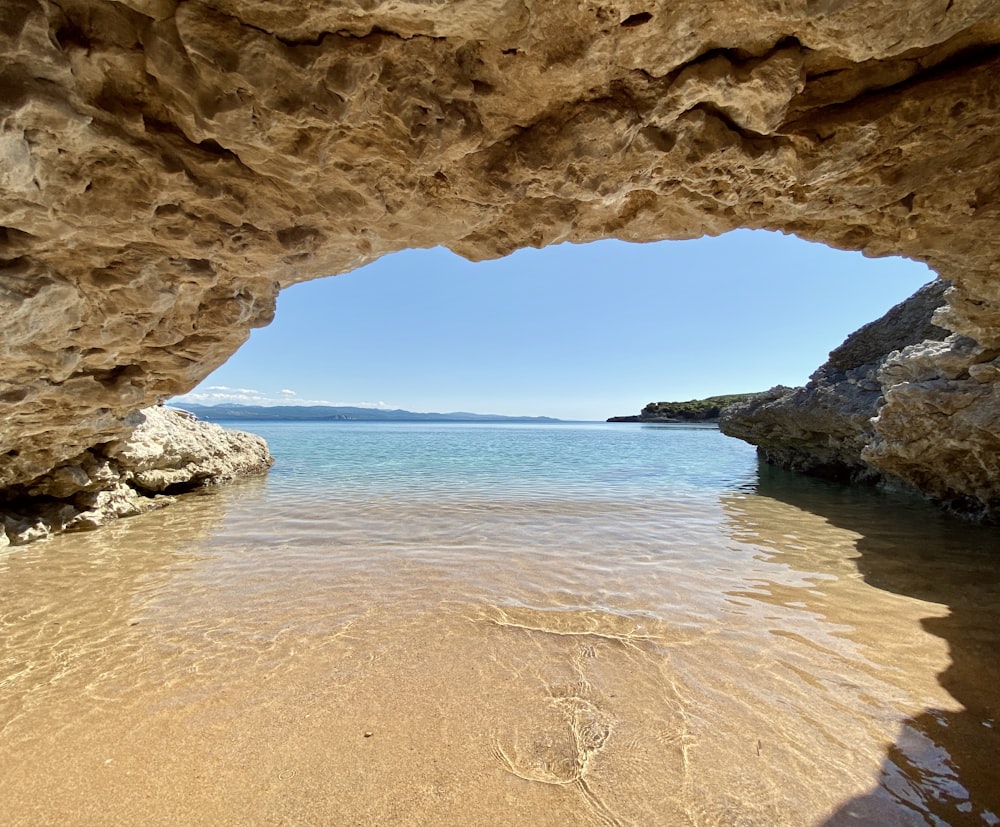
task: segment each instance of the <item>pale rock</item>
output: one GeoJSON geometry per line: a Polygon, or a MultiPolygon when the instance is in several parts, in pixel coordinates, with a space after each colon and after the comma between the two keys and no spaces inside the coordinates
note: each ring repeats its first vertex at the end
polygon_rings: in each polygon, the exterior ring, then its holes
{"type": "Polygon", "coordinates": [[[936,379],[956,379],[968,376],[971,369],[993,361],[998,355],[997,350],[984,348],[971,338],[954,334],[940,341],[924,341],[906,348],[888,358],[882,369],[884,384],[890,386],[910,382],[918,382],[936,379]]]}
{"type": "Polygon", "coordinates": [[[6,503],[0,502],[0,518],[3,528],[1,545],[21,545],[63,532],[93,529],[123,517],[139,515],[173,502],[173,497],[163,494],[185,491],[267,471],[273,461],[262,437],[225,429],[216,424],[199,421],[189,413],[175,409],[155,407],[136,412],[130,419],[133,431],[126,438],[102,444],[34,480],[30,485],[8,488],[6,503]]]}
{"type": "Polygon", "coordinates": [[[201,421],[185,411],[162,407],[156,407],[143,410],[143,420],[125,441],[106,446],[107,455],[127,469],[126,479],[145,492],[159,492],[180,487],[192,487],[209,481],[216,483],[266,471],[272,463],[265,441],[256,435],[224,429],[218,425],[201,421]]]}
{"type": "Polygon", "coordinates": [[[82,495],[75,498],[75,503],[79,509],[65,524],[64,530],[90,530],[100,527],[120,518],[136,516],[172,503],[174,498],[167,496],[145,496],[124,482],[117,482],[112,488],[87,495],[82,495]]]}

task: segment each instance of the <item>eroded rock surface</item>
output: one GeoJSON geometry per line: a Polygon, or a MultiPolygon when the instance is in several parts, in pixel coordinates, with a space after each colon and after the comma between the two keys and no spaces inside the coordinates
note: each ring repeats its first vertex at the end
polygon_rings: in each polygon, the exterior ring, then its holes
{"type": "Polygon", "coordinates": [[[933,313],[944,304],[945,282],[933,282],[883,316],[849,336],[843,344],[830,353],[830,359],[813,374],[806,386],[798,388],[776,387],[745,402],[723,409],[719,428],[725,433],[757,445],[762,458],[771,463],[793,470],[850,481],[876,480],[880,473],[861,457],[874,435],[874,419],[884,402],[882,371],[905,347],[928,340],[944,340],[949,332],[932,324],[933,313]]]}
{"type": "Polygon", "coordinates": [[[967,337],[950,333],[934,323],[936,313],[944,304],[947,284],[936,281],[850,336],[811,377],[805,388],[777,387],[750,400],[724,409],[719,423],[723,432],[754,444],[765,461],[792,470],[854,482],[904,483],[963,513],[995,520],[1000,518],[1000,500],[994,491],[1000,469],[1000,401],[994,393],[1000,364],[997,352],[986,350],[967,337]]]}
{"type": "MultiPolygon", "coordinates": [[[[961,416],[943,401],[960,382],[975,382],[982,412],[996,400],[989,353],[1000,345],[1000,84],[1000,5],[996,0],[818,1],[457,0],[451,3],[305,0],[3,0],[0,11],[0,486],[29,486],[94,447],[123,438],[132,412],[190,389],[271,317],[278,288],[298,281],[348,271],[394,250],[442,244],[470,258],[496,257],[523,246],[614,237],[637,241],[717,234],[738,227],[778,229],[871,255],[902,254],[926,261],[954,285],[938,323],[976,343],[903,354],[870,448],[871,461],[930,490],[944,484],[934,469],[977,460],[987,450],[988,414],[961,416]]],[[[1000,484],[987,470],[961,495],[995,498],[1000,484]]]]}
{"type": "Polygon", "coordinates": [[[23,544],[61,532],[95,528],[118,518],[142,513],[172,502],[171,494],[265,472],[273,462],[264,439],[256,435],[230,430],[199,420],[185,411],[153,406],[132,415],[132,432],[122,439],[96,446],[32,481],[28,486],[9,486],[0,502],[0,546],[23,544]]]}

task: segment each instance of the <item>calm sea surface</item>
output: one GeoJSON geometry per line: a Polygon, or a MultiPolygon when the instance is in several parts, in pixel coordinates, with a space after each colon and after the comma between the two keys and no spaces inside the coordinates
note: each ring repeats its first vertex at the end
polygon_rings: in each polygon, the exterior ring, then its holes
{"type": "Polygon", "coordinates": [[[753,449],[708,427],[616,425],[372,424],[334,423],[243,423],[267,438],[277,461],[269,475],[183,498],[166,509],[88,534],[70,535],[0,554],[0,825],[763,825],[999,825],[1000,809],[1000,531],[967,526],[916,502],[759,469],[753,449]]]}

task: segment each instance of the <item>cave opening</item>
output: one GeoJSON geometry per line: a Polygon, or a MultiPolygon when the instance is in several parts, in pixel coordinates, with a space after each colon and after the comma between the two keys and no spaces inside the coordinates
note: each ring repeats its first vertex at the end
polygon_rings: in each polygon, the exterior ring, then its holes
{"type": "Polygon", "coordinates": [[[612,240],[521,250],[501,259],[472,263],[442,248],[398,252],[348,274],[290,286],[280,294],[275,322],[252,333],[249,342],[191,392],[177,398],[177,404],[312,405],[400,408],[412,411],[460,411],[592,421],[637,412],[648,402],[763,391],[775,385],[801,385],[849,333],[877,318],[935,276],[924,264],[897,257],[874,259],[774,232],[739,230],[715,238],[635,244],[612,240]]]}

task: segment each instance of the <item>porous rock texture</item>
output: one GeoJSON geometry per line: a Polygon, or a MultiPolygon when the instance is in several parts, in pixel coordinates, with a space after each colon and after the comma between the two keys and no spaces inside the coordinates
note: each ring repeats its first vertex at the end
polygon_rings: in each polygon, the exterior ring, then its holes
{"type": "Polygon", "coordinates": [[[201,421],[188,412],[164,407],[149,407],[130,417],[131,431],[125,439],[111,441],[84,452],[27,485],[13,485],[4,490],[5,501],[0,501],[0,547],[23,544],[65,531],[92,529],[121,517],[143,513],[172,502],[171,494],[265,472],[274,462],[262,437],[201,421]]]}
{"type": "Polygon", "coordinates": [[[400,248],[442,245],[473,259],[501,256],[521,247],[611,237],[637,241],[691,238],[741,227],[775,229],[871,255],[901,254],[925,261],[953,285],[937,322],[965,338],[903,353],[866,449],[877,464],[929,491],[954,490],[939,469],[984,462],[976,484],[953,493],[994,504],[1000,491],[995,448],[1000,306],[1000,1],[977,0],[435,0],[2,0],[0,21],[0,486],[24,486],[127,434],[132,412],[190,389],[271,318],[280,286],[350,270],[400,248]],[[977,399],[974,416],[950,403],[958,388],[977,399]]]}

